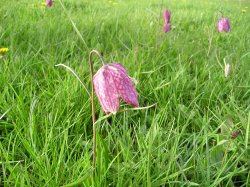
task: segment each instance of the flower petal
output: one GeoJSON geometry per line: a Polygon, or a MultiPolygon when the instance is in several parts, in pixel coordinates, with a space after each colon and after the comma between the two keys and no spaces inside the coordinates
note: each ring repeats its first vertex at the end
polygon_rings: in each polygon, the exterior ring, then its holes
{"type": "Polygon", "coordinates": [[[170,23],[171,13],[169,10],[165,10],[163,13],[164,24],[165,23],[170,23]]]}
{"type": "Polygon", "coordinates": [[[230,29],[230,22],[228,18],[224,17],[222,17],[219,21],[217,27],[218,25],[218,31],[220,32],[224,32],[222,31],[228,32],[230,29]]]}
{"type": "Polygon", "coordinates": [[[108,66],[109,73],[113,75],[112,76],[117,92],[125,102],[134,106],[139,106],[138,99],[138,95],[135,88],[134,87],[131,80],[128,75],[127,71],[125,69],[121,64],[113,63],[108,66]]]}
{"type": "Polygon", "coordinates": [[[164,32],[170,32],[171,28],[171,27],[170,23],[165,23],[163,29],[164,32]]]}
{"type": "Polygon", "coordinates": [[[46,0],[46,3],[48,7],[51,7],[53,2],[51,1],[53,0],[46,0]]]}
{"type": "Polygon", "coordinates": [[[114,81],[112,77],[112,75],[108,70],[108,66],[105,65],[100,69],[98,71],[95,75],[93,79],[94,88],[98,98],[105,113],[116,113],[119,109],[119,95],[117,92],[114,81]]]}

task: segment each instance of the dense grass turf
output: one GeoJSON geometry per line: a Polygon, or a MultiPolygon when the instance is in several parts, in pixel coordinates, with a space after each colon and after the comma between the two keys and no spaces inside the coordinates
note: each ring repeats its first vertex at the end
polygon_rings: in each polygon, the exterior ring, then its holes
{"type": "MultiPolygon", "coordinates": [[[[250,142],[249,138],[250,124],[250,6],[249,1],[193,0],[135,0],[117,1],[62,0],[65,10],[57,0],[52,8],[40,7],[40,1],[16,0],[5,1],[0,0],[0,47],[9,47],[9,51],[0,62],[0,186],[107,186],[246,186],[250,181],[249,169],[250,165],[250,142]],[[119,62],[125,66],[131,76],[138,81],[137,88],[140,106],[157,105],[143,110],[122,112],[101,121],[97,129],[97,172],[94,180],[91,175],[92,133],[91,108],[90,98],[75,77],[63,68],[53,66],[62,62],[75,69],[90,89],[90,75],[88,61],[88,54],[91,49],[99,49],[107,62],[119,62]],[[228,33],[217,33],[216,22],[221,17],[221,12],[230,19],[232,30],[228,33]],[[170,33],[163,33],[162,9],[169,8],[172,13],[171,25],[172,29],[170,33]],[[224,62],[231,64],[231,72],[228,78],[224,78],[224,62]],[[233,132],[241,131],[235,139],[230,138],[233,132]],[[242,9],[247,6],[247,12],[242,14],[242,9]]],[[[105,116],[96,97],[97,117],[105,116]]],[[[95,70],[101,65],[96,59],[95,70]]],[[[123,103],[121,109],[131,107],[123,103]]]]}

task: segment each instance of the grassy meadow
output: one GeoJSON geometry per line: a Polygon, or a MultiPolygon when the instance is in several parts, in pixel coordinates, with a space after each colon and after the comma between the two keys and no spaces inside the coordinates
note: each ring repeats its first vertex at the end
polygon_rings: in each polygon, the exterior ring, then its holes
{"type": "MultiPolygon", "coordinates": [[[[165,186],[248,186],[250,182],[250,26],[250,1],[244,0],[90,0],[55,0],[51,8],[43,6],[41,0],[0,0],[0,47],[6,47],[10,49],[0,60],[0,186],[46,186],[51,187],[64,186],[146,186],[150,187],[165,186]],[[87,56],[92,48],[100,51],[107,63],[116,62],[123,64],[130,76],[137,80],[136,90],[138,91],[140,107],[150,107],[134,111],[129,104],[122,102],[118,114],[106,117],[96,96],[95,98],[96,116],[100,121],[97,126],[97,155],[96,176],[92,178],[92,133],[91,100],[87,93],[77,79],[67,69],[54,66],[60,63],[68,65],[76,71],[89,89],[91,88],[90,69],[87,56]],[[217,22],[222,15],[229,18],[231,25],[231,31],[227,33],[217,33],[217,22]],[[171,31],[164,34],[162,13],[167,7],[171,12],[171,31]],[[228,78],[224,74],[224,63],[230,64],[231,69],[228,78]]],[[[101,67],[100,61],[95,57],[95,72],[101,67]]]]}

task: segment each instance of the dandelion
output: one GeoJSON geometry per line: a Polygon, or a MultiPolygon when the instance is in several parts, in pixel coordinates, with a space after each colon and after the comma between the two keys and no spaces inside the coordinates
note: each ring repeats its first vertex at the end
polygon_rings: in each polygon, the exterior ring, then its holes
{"type": "Polygon", "coordinates": [[[224,32],[222,31],[227,32],[230,30],[230,23],[228,18],[222,17],[219,21],[217,26],[218,28],[218,32],[224,32]]]}
{"type": "Polygon", "coordinates": [[[51,7],[53,3],[52,0],[46,0],[46,3],[47,7],[51,7]]]}
{"type": "Polygon", "coordinates": [[[225,65],[224,74],[225,72],[225,77],[228,77],[230,73],[230,64],[226,63],[225,65]]]}
{"type": "Polygon", "coordinates": [[[6,54],[9,50],[8,48],[0,48],[0,55],[2,55],[6,54]]]}
{"type": "Polygon", "coordinates": [[[242,13],[246,13],[247,10],[246,9],[242,9],[242,13]]]}
{"type": "Polygon", "coordinates": [[[164,21],[163,30],[165,32],[170,32],[171,28],[170,24],[171,12],[169,10],[165,10],[163,13],[163,17],[164,21]]]}
{"type": "Polygon", "coordinates": [[[0,48],[0,58],[1,60],[4,56],[9,50],[8,48],[0,48]]]}

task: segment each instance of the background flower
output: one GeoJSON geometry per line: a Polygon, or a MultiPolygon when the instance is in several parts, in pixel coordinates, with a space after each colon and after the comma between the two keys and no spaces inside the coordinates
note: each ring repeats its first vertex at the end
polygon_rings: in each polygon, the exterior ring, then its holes
{"type": "Polygon", "coordinates": [[[164,24],[163,29],[164,32],[169,32],[171,29],[170,23],[171,13],[169,10],[165,10],[163,13],[164,24]]]}
{"type": "Polygon", "coordinates": [[[52,0],[46,0],[46,5],[49,7],[51,7],[53,3],[52,0]]]}
{"type": "Polygon", "coordinates": [[[230,30],[230,22],[228,18],[222,17],[219,21],[217,27],[218,27],[218,31],[220,32],[224,32],[222,31],[227,32],[230,30]]]}
{"type": "Polygon", "coordinates": [[[0,48],[0,54],[3,55],[9,51],[9,49],[7,48],[0,48]]]}

